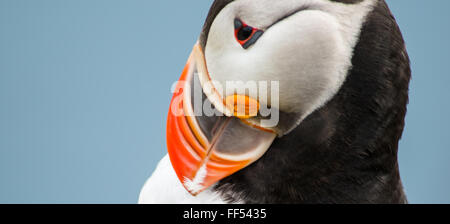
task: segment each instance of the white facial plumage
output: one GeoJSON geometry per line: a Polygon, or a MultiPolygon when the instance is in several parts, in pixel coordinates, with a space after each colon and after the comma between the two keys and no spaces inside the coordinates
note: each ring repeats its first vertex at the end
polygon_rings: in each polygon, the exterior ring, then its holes
{"type": "MultiPolygon", "coordinates": [[[[367,15],[374,7],[376,0],[367,0],[354,4],[347,4],[325,0],[235,0],[227,5],[217,16],[212,23],[205,48],[205,54],[206,62],[211,79],[225,86],[228,81],[241,81],[245,83],[249,81],[279,81],[279,108],[282,112],[299,114],[295,126],[299,124],[305,117],[325,104],[336,94],[342,85],[350,68],[354,48],[359,38],[362,26],[367,15]],[[256,43],[246,50],[236,41],[234,23],[236,18],[253,27],[263,30],[263,34],[256,43]]],[[[260,103],[270,105],[270,96],[267,101],[260,103]]]]}

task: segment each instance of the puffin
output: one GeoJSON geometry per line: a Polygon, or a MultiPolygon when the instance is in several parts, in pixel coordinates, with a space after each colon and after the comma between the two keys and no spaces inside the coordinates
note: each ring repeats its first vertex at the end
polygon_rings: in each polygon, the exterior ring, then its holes
{"type": "Polygon", "coordinates": [[[398,146],[404,129],[411,73],[410,63],[402,33],[385,0],[215,0],[212,4],[199,38],[195,45],[179,80],[172,88],[173,94],[167,120],[167,154],[160,162],[140,192],[139,203],[144,204],[390,204],[408,203],[399,173],[398,146]]]}

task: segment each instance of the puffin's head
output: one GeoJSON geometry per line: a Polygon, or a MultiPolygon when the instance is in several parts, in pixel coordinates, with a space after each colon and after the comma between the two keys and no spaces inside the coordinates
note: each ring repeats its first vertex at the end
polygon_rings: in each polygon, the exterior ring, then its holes
{"type": "Polygon", "coordinates": [[[213,4],[198,42],[195,46],[181,77],[180,81],[174,88],[174,96],[168,118],[167,143],[172,164],[180,180],[189,192],[195,195],[222,179],[244,168],[260,158],[270,147],[274,140],[287,135],[301,123],[306,117],[326,104],[341,88],[352,65],[353,50],[357,42],[364,19],[377,0],[216,0],[213,4]]]}

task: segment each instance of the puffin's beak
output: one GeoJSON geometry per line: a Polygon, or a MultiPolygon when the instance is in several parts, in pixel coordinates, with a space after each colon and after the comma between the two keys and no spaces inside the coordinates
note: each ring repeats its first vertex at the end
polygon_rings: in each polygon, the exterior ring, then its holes
{"type": "Polygon", "coordinates": [[[261,157],[268,149],[276,137],[275,133],[249,124],[245,119],[252,117],[257,110],[258,105],[257,101],[248,97],[235,95],[223,98],[218,94],[213,94],[214,86],[209,84],[209,77],[203,52],[199,44],[196,44],[177,85],[170,107],[167,124],[167,140],[168,152],[174,169],[179,179],[183,185],[192,195],[196,195],[220,180],[244,168],[261,157]],[[223,116],[218,115],[208,116],[204,113],[198,114],[194,113],[194,107],[197,108],[198,103],[194,98],[200,94],[201,100],[200,108],[204,108],[203,100],[207,102],[213,102],[214,110],[226,112],[223,116]],[[245,105],[245,112],[238,112],[232,105],[236,107],[239,103],[230,104],[228,99],[245,99],[240,103],[245,105]]]}

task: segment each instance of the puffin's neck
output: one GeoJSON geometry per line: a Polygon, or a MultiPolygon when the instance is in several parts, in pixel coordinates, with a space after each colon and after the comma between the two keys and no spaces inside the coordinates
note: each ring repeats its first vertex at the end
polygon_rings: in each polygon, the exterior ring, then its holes
{"type": "Polygon", "coordinates": [[[277,139],[267,153],[259,160],[245,169],[221,181],[216,188],[227,200],[251,203],[405,203],[406,199],[400,179],[397,156],[398,146],[403,130],[408,98],[408,87],[411,73],[408,58],[400,31],[384,0],[380,2],[368,17],[363,29],[352,60],[353,66],[349,73],[346,81],[336,96],[326,105],[309,116],[291,133],[283,138],[277,139]]]}

